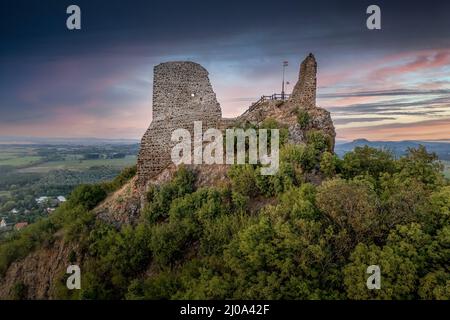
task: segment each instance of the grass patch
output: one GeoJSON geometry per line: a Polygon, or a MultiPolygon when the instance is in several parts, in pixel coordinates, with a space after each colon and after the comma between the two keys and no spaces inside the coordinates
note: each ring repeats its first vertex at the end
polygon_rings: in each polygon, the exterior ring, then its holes
{"type": "Polygon", "coordinates": [[[44,173],[48,172],[52,170],[68,170],[81,171],[86,170],[93,167],[100,166],[104,166],[121,169],[122,168],[134,165],[138,157],[130,155],[124,158],[120,159],[102,159],[86,160],[78,159],[80,160],[57,161],[52,161],[43,163],[20,170],[20,172],[37,173],[44,173]]]}
{"type": "Polygon", "coordinates": [[[42,158],[38,156],[16,156],[12,158],[6,158],[0,159],[0,166],[8,166],[19,167],[24,166],[31,165],[38,162],[42,160],[42,158]]]}

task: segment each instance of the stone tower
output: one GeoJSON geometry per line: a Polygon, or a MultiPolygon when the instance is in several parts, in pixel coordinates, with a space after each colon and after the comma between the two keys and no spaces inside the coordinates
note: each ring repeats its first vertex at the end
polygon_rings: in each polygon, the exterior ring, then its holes
{"type": "Polygon", "coordinates": [[[175,142],[171,142],[171,136],[173,131],[179,128],[188,129],[192,134],[194,121],[203,121],[203,128],[217,127],[221,117],[221,109],[209,80],[207,70],[197,63],[189,62],[167,62],[157,65],[154,69],[153,94],[153,120],[143,137],[137,163],[138,184],[145,187],[146,182],[160,172],[171,163],[170,154],[175,142]]]}
{"type": "Polygon", "coordinates": [[[317,68],[317,63],[314,56],[311,52],[301,64],[299,75],[299,79],[294,88],[290,100],[293,102],[295,102],[306,108],[311,108],[316,106],[317,68]]]}

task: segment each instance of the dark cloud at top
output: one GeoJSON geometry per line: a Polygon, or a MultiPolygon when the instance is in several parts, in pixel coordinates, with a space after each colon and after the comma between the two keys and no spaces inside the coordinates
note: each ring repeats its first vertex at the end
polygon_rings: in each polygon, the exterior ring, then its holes
{"type": "Polygon", "coordinates": [[[450,3],[446,1],[376,1],[382,9],[383,35],[368,32],[365,28],[365,9],[374,1],[358,0],[336,1],[327,0],[305,1],[298,0],[258,1],[238,1],[234,0],[204,1],[193,0],[187,1],[107,0],[50,1],[3,0],[1,6],[1,23],[2,41],[0,45],[2,54],[24,54],[28,53],[52,55],[76,53],[92,53],[92,50],[111,50],[114,46],[119,47],[124,44],[147,45],[160,52],[177,45],[194,41],[198,43],[219,42],[227,37],[250,34],[262,40],[260,45],[273,52],[288,50],[302,45],[296,41],[301,40],[312,44],[327,41],[329,46],[345,46],[356,47],[361,44],[367,45],[376,42],[378,46],[393,45],[398,46],[399,42],[405,46],[420,43],[428,45],[442,45],[442,33],[449,35],[450,21],[447,15],[450,9],[450,3]],[[67,6],[75,3],[82,8],[82,32],[69,32],[65,27],[67,6]]]}
{"type": "MultiPolygon", "coordinates": [[[[122,116],[125,108],[147,101],[151,103],[151,71],[155,64],[171,59],[194,60],[203,64],[211,73],[213,85],[222,88],[234,85],[235,77],[240,77],[240,84],[249,82],[249,91],[223,97],[225,101],[252,102],[242,97],[251,97],[270,92],[251,91],[251,82],[258,80],[258,90],[266,90],[264,80],[273,81],[273,75],[279,73],[279,62],[285,59],[297,61],[290,66],[288,78],[294,82],[298,71],[298,60],[309,52],[314,52],[320,61],[320,71],[345,64],[351,70],[353,63],[368,59],[375,53],[426,50],[450,47],[450,1],[388,0],[348,0],[344,1],[326,0],[305,1],[301,0],[207,0],[38,0],[1,0],[0,7],[0,124],[36,122],[51,118],[54,113],[62,114],[66,113],[99,117],[104,114],[122,116]],[[376,3],[382,8],[382,31],[369,31],[365,26],[367,6],[376,3]],[[66,27],[66,8],[72,4],[80,5],[82,14],[82,31],[69,31],[66,27]]],[[[449,90],[407,90],[373,91],[369,88],[363,92],[336,94],[331,92],[319,96],[325,98],[392,96],[448,95],[449,90]]],[[[393,102],[355,105],[345,108],[348,112],[362,113],[391,107],[400,108],[414,106],[414,102],[402,100],[393,102]]]]}

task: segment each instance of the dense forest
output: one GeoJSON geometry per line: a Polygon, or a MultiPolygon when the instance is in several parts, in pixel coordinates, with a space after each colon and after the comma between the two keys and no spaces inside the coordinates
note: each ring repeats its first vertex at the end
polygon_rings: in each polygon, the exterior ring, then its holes
{"type": "MultiPolygon", "coordinates": [[[[0,274],[5,274],[9,265],[39,247],[51,247],[57,230],[69,242],[76,242],[80,250],[71,252],[68,263],[81,262],[82,290],[69,291],[64,284],[68,276],[62,273],[54,298],[73,299],[450,299],[450,185],[442,174],[442,167],[435,155],[420,147],[408,150],[405,156],[397,159],[389,152],[364,146],[358,147],[341,158],[331,153],[328,140],[319,132],[310,135],[307,145],[282,144],[279,171],[275,176],[261,176],[259,165],[235,165],[229,171],[229,183],[213,187],[195,188],[195,174],[181,165],[172,181],[149,190],[147,196],[148,203],[141,211],[140,220],[134,225],[125,225],[118,229],[96,218],[91,210],[110,193],[126,183],[135,173],[135,168],[128,169],[111,182],[80,186],[73,191],[68,201],[52,215],[11,236],[0,245],[0,274]],[[366,286],[367,275],[366,270],[369,265],[380,265],[382,281],[380,290],[368,290],[366,286]],[[321,183],[309,183],[311,176],[320,177],[321,183]]],[[[26,297],[27,286],[18,282],[11,295],[14,299],[26,297]]]]}

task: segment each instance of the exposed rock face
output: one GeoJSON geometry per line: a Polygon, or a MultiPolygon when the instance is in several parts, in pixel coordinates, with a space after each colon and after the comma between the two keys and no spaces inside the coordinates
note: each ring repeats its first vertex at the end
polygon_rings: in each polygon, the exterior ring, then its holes
{"type": "Polygon", "coordinates": [[[73,243],[69,244],[58,238],[49,248],[41,248],[36,251],[31,253],[23,259],[12,264],[8,269],[4,277],[0,282],[0,300],[13,298],[14,286],[20,283],[25,286],[25,294],[28,299],[51,299],[58,287],[65,284],[60,282],[67,268],[70,264],[81,264],[81,261],[75,261],[72,263],[69,260],[69,254],[73,251],[78,253],[78,249],[73,243]]]}
{"type": "Polygon", "coordinates": [[[95,208],[94,212],[98,218],[114,226],[119,227],[124,224],[132,224],[137,221],[140,213],[141,203],[141,199],[136,176],[119,189],[116,191],[95,208]]]}
{"type": "Polygon", "coordinates": [[[207,71],[197,63],[189,62],[168,62],[157,65],[154,69],[153,100],[153,121],[143,137],[137,163],[138,183],[144,187],[148,180],[160,172],[171,163],[170,152],[176,142],[171,142],[171,135],[174,130],[180,128],[187,129],[192,132],[194,121],[202,121],[204,126],[217,127],[221,117],[221,109],[209,80],[207,71]]]}

